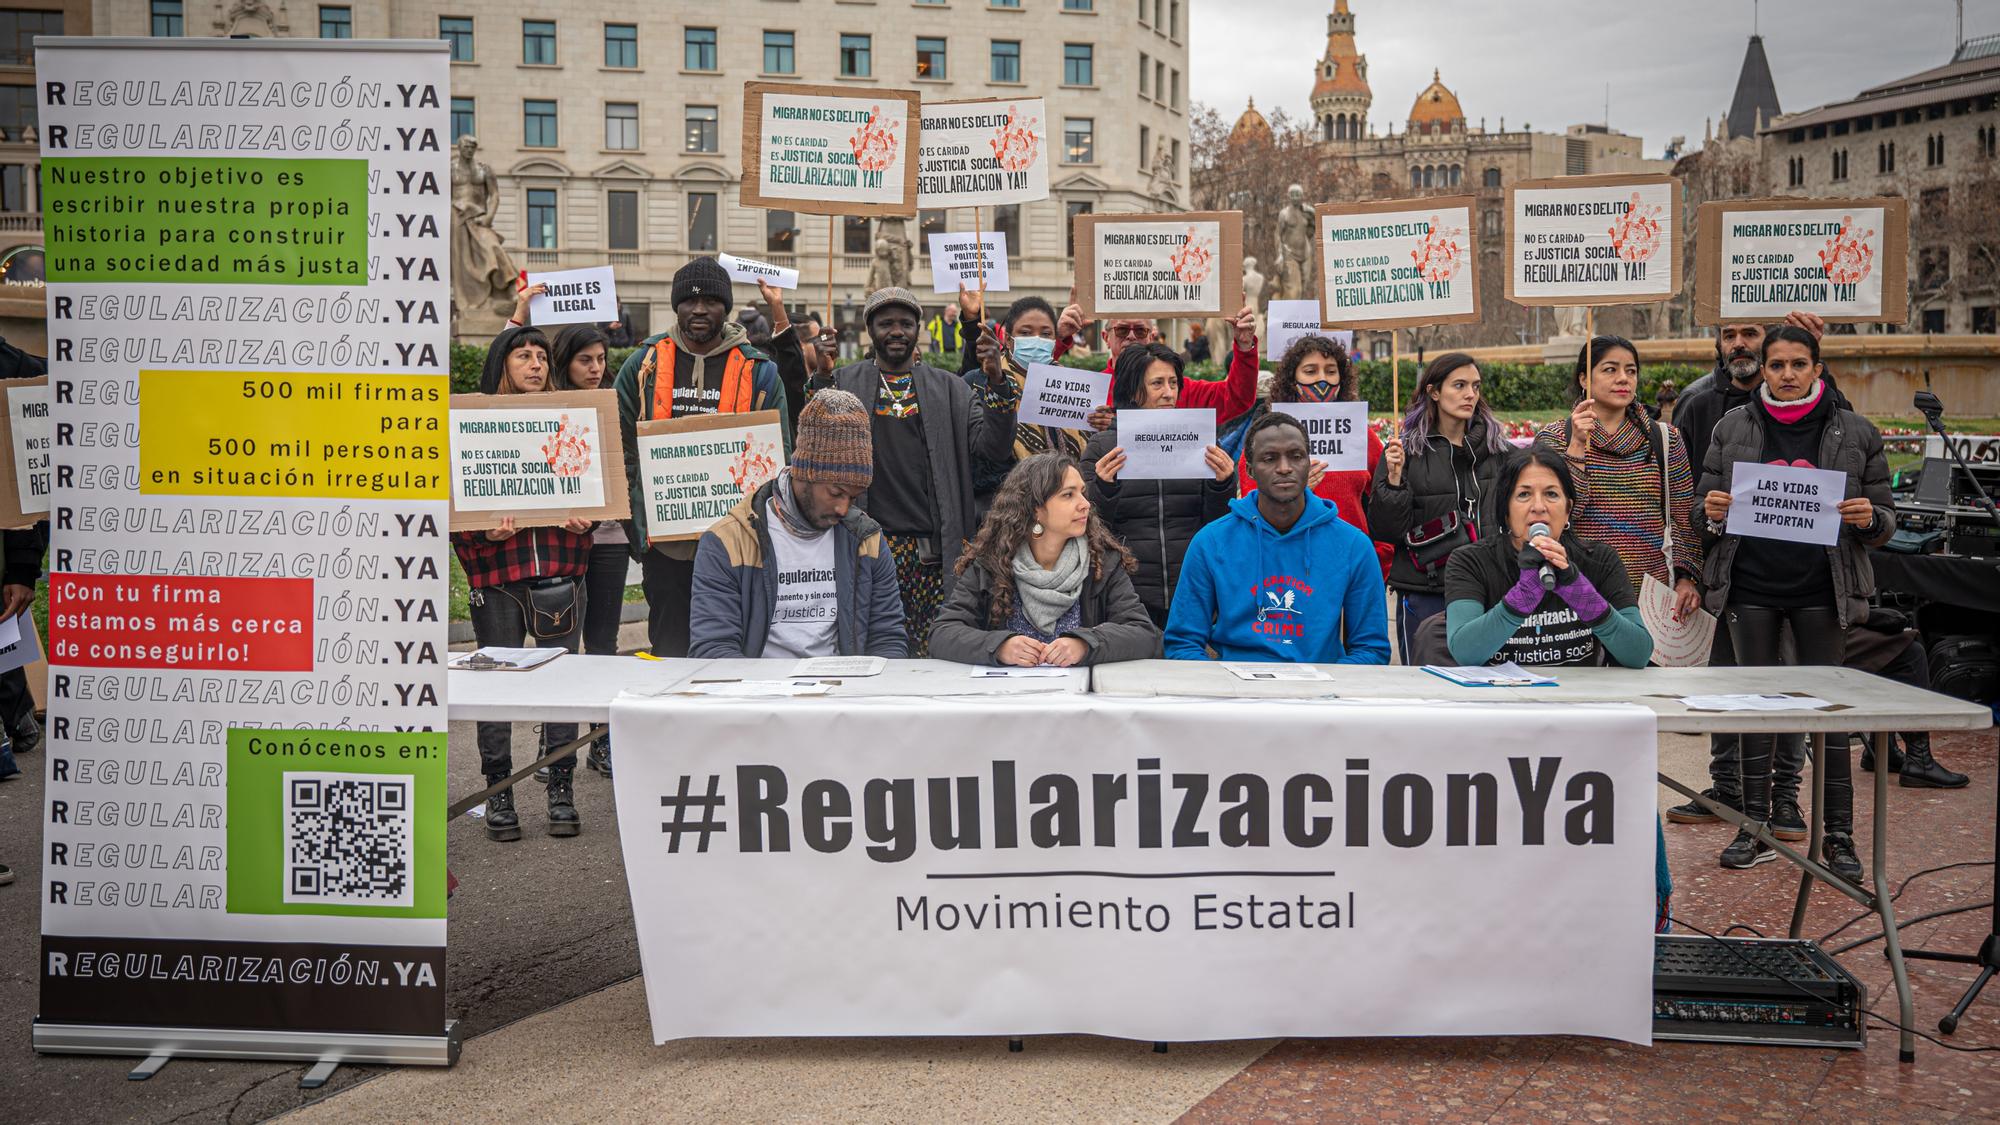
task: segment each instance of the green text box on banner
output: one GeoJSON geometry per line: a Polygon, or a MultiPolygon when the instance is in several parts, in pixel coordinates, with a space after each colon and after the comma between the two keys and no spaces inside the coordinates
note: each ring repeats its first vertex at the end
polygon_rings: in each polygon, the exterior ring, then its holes
{"type": "Polygon", "coordinates": [[[368,164],[366,160],[226,158],[64,157],[43,160],[42,195],[47,246],[47,277],[50,282],[144,281],[149,282],[314,285],[367,285],[369,234],[368,164]]]}
{"type": "Polygon", "coordinates": [[[314,914],[378,917],[445,917],[446,734],[442,732],[369,732],[245,729],[228,731],[227,911],[234,914],[314,914]]]}

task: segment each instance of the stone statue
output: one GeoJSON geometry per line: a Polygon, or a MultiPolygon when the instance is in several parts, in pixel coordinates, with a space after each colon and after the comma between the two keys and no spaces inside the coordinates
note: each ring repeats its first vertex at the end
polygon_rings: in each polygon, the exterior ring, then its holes
{"type": "Polygon", "coordinates": [[[1288,190],[1288,203],[1279,213],[1277,225],[1279,291],[1285,300],[1302,300],[1317,298],[1316,271],[1313,259],[1316,219],[1313,209],[1306,203],[1302,186],[1293,183],[1288,190]]]}
{"type": "Polygon", "coordinates": [[[1583,306],[1554,306],[1557,336],[1582,341],[1587,331],[1587,309],[1583,306]]]}
{"type": "Polygon", "coordinates": [[[224,36],[274,37],[277,18],[270,5],[262,0],[231,0],[224,17],[224,36]]]}
{"type": "MultiPolygon", "coordinates": [[[[1246,256],[1243,261],[1242,287],[1244,304],[1253,309],[1256,316],[1256,330],[1260,339],[1267,339],[1265,312],[1265,291],[1267,284],[1267,277],[1257,269],[1258,259],[1253,256],[1246,256]]],[[[1217,338],[1221,339],[1229,337],[1229,329],[1225,324],[1217,338]]]]}
{"type": "Polygon", "coordinates": [[[912,245],[905,233],[905,221],[900,218],[879,219],[868,281],[868,292],[890,287],[909,288],[913,260],[912,245]]]}
{"type": "Polygon", "coordinates": [[[451,169],[453,215],[450,241],[453,302],[460,316],[483,318],[487,314],[509,315],[514,305],[518,269],[491,223],[499,205],[499,188],[491,167],[476,158],[477,141],[469,134],[458,141],[451,169]]]}
{"type": "Polygon", "coordinates": [[[1157,143],[1150,167],[1147,191],[1153,197],[1174,205],[1178,205],[1178,176],[1174,164],[1171,147],[1168,139],[1162,136],[1157,143]]]}

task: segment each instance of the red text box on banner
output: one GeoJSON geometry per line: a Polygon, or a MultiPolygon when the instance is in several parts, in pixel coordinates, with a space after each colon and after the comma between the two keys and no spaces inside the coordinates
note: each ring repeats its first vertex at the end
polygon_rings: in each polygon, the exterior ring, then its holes
{"type": "Polygon", "coordinates": [[[50,662],[81,667],[175,667],[191,669],[278,672],[313,671],[311,599],[313,582],[307,578],[178,577],[165,576],[52,574],[49,604],[50,662]]]}

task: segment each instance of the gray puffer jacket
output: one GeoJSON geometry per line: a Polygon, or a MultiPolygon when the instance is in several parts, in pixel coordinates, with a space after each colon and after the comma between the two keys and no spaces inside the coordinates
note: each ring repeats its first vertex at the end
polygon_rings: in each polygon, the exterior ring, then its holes
{"type": "MultiPolygon", "coordinates": [[[[1865,496],[1875,509],[1875,522],[1866,529],[1844,524],[1837,544],[1827,549],[1836,598],[1836,609],[1841,627],[1866,621],[1869,613],[1868,598],[1874,591],[1873,571],[1867,548],[1886,542],[1895,532],[1894,511],[1882,437],[1872,423],[1852,411],[1838,408],[1823,430],[1816,467],[1845,473],[1848,479],[1844,499],[1865,496]]],[[[1718,615],[1727,609],[1739,536],[1714,533],[1701,513],[1701,501],[1710,491],[1731,491],[1734,465],[1739,462],[1762,463],[1765,446],[1765,418],[1754,402],[1728,410],[1714,428],[1697,487],[1695,519],[1708,546],[1704,568],[1704,606],[1718,615]]]]}

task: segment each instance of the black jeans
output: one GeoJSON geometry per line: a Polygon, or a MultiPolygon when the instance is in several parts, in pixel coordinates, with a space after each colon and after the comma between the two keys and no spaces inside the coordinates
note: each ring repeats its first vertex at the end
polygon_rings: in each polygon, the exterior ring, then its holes
{"type": "Polygon", "coordinates": [[[621,543],[597,543],[592,548],[585,580],[584,651],[591,655],[617,655],[625,581],[630,560],[626,545],[621,543]]]}
{"type": "MultiPolygon", "coordinates": [[[[476,589],[471,592],[470,614],[476,640],[480,646],[522,647],[527,634],[527,588],[523,582],[476,589]]],[[[511,746],[512,723],[478,722],[477,740],[484,777],[494,779],[513,773],[511,746]]],[[[540,745],[544,753],[577,737],[574,724],[542,724],[540,745]]],[[[563,637],[536,641],[538,646],[562,648],[571,653],[578,652],[582,632],[580,617],[578,629],[563,637]]],[[[572,756],[550,767],[552,772],[566,775],[573,772],[575,760],[572,756]]],[[[533,674],[500,671],[484,673],[499,676],[533,674]]]]}
{"type": "Polygon", "coordinates": [[[1431,617],[1446,611],[1446,599],[1440,594],[1401,592],[1397,594],[1399,645],[1401,664],[1416,665],[1422,663],[1414,657],[1415,639],[1421,626],[1431,617]]]}
{"type": "Polygon", "coordinates": [[[651,655],[664,658],[686,658],[689,651],[692,584],[694,561],[673,559],[656,550],[647,549],[642,558],[642,585],[649,607],[649,640],[651,655]]]}
{"type": "MultiPolygon", "coordinates": [[[[1727,609],[1726,620],[1739,667],[1783,665],[1780,641],[1783,627],[1789,623],[1796,649],[1795,665],[1839,666],[1843,663],[1844,639],[1834,607],[1779,608],[1733,603],[1727,609]]],[[[1760,821],[1769,819],[1773,782],[1773,745],[1776,736],[1744,734],[1740,740],[1740,775],[1745,814],[1760,821]]],[[[1823,824],[1828,832],[1852,833],[1853,820],[1852,753],[1845,739],[1829,738],[1825,759],[1823,824]]]]}
{"type": "MultiPolygon", "coordinates": [[[[1796,802],[1807,752],[1806,739],[1800,733],[1777,734],[1773,752],[1773,794],[1796,802]]],[[[1740,797],[1740,736],[1733,733],[1711,735],[1709,772],[1713,786],[1723,793],[1740,797]]],[[[1727,667],[1737,665],[1728,627],[1717,628],[1713,636],[1710,667],[1727,667]]]]}

